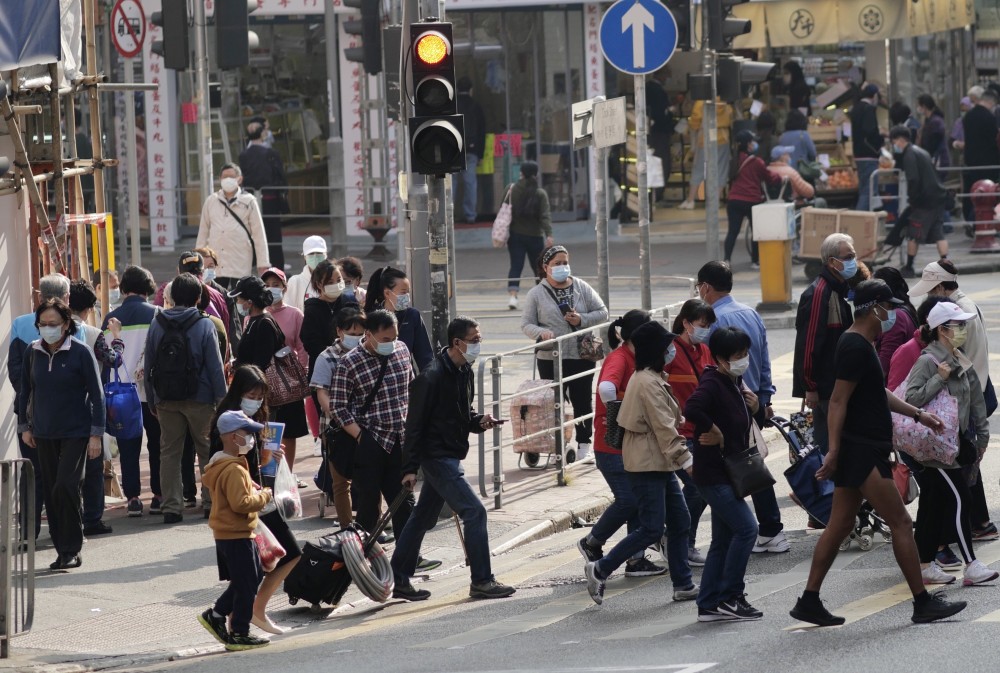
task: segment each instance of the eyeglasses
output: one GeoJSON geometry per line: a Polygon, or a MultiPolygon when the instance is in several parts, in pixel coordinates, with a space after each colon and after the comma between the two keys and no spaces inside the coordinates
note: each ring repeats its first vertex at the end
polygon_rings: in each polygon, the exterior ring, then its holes
{"type": "Polygon", "coordinates": [[[950,330],[960,329],[966,326],[966,322],[960,322],[958,323],[947,323],[942,326],[950,330]]]}
{"type": "Polygon", "coordinates": [[[843,262],[849,261],[857,259],[857,255],[854,253],[852,253],[844,257],[837,257],[835,258],[843,262]]]}

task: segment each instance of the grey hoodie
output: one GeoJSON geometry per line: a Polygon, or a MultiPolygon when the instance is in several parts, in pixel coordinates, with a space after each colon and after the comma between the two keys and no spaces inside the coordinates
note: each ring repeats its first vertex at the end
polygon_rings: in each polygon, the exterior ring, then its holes
{"type": "MultiPolygon", "coordinates": [[[[206,317],[195,322],[186,333],[195,368],[198,370],[198,386],[189,399],[196,402],[217,405],[226,394],[226,382],[217,333],[214,323],[206,317]]],[[[151,370],[155,360],[158,347],[165,331],[155,318],[149,328],[146,341],[144,360],[144,381],[147,399],[158,405],[161,400],[156,396],[152,385],[151,370]]],[[[197,308],[177,307],[164,311],[163,315],[168,319],[176,321],[183,321],[196,314],[201,314],[197,308]]]]}

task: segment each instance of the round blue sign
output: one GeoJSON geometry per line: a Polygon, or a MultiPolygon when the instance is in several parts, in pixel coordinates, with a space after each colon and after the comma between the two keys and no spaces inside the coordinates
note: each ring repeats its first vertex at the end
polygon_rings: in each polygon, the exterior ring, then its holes
{"type": "Polygon", "coordinates": [[[605,57],[612,66],[623,72],[635,75],[648,74],[661,68],[670,60],[677,46],[678,32],[676,21],[670,11],[657,0],[618,0],[603,16],[600,28],[600,42],[605,57]]]}

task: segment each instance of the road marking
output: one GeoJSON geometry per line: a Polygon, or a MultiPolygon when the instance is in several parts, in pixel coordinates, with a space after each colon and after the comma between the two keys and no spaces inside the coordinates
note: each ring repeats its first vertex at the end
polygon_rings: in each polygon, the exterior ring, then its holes
{"type": "MultiPolygon", "coordinates": [[[[716,663],[694,663],[690,664],[654,665],[627,665],[598,667],[530,668],[535,673],[626,673],[653,672],[690,673],[700,673],[719,665],[716,663]]],[[[458,673],[524,673],[524,669],[510,669],[486,671],[478,669],[474,671],[467,671],[458,673]]]]}
{"type": "MultiPolygon", "coordinates": [[[[570,595],[548,603],[528,612],[461,633],[437,640],[412,646],[411,649],[463,647],[513,635],[551,625],[595,605],[587,592],[577,592],[570,595]]],[[[606,592],[605,599],[609,599],[642,587],[651,582],[653,578],[620,585],[606,592]]]]}
{"type": "Polygon", "coordinates": [[[997,610],[981,617],[975,620],[977,622],[1000,622],[1000,610],[997,610]]]}

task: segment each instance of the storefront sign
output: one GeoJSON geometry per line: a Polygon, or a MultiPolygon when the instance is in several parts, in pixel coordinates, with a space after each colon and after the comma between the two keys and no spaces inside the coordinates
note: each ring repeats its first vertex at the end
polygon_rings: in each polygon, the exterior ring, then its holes
{"type": "Polygon", "coordinates": [[[766,7],[767,26],[772,47],[790,47],[835,44],[840,41],[837,19],[837,3],[826,0],[819,2],[800,0],[786,0],[781,2],[768,3],[766,7]]]}
{"type": "Polygon", "coordinates": [[[865,41],[891,39],[903,37],[908,34],[905,14],[900,11],[896,0],[838,0],[839,30],[841,39],[846,40],[852,35],[858,35],[858,40],[865,41]]]}
{"type": "MultiPolygon", "coordinates": [[[[325,10],[325,2],[333,2],[334,12],[343,13],[357,13],[358,10],[344,5],[343,0],[257,0],[259,6],[254,16],[278,16],[323,14],[325,10]]],[[[551,0],[446,0],[446,11],[460,10],[501,9],[533,7],[547,7],[552,5],[551,0]]],[[[588,0],[561,0],[560,5],[578,5],[585,4],[588,0]]],[[[208,7],[215,3],[210,0],[206,0],[208,7]]]]}

